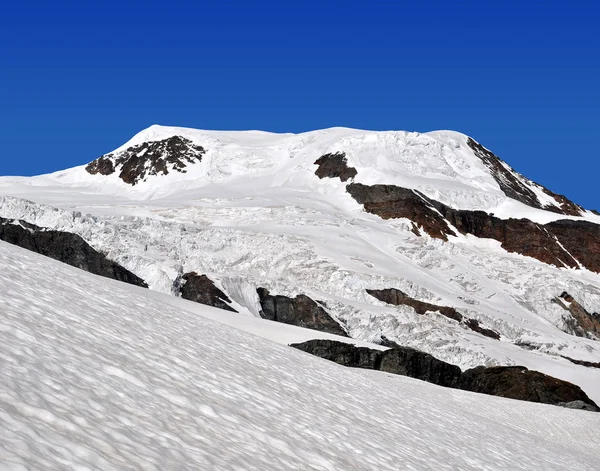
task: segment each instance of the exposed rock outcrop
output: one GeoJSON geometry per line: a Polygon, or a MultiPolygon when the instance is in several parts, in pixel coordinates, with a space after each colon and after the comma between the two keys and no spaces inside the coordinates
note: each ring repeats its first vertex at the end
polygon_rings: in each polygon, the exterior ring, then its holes
{"type": "Polygon", "coordinates": [[[591,248],[596,246],[600,241],[600,226],[583,221],[555,221],[547,224],[539,224],[526,219],[500,219],[481,211],[475,211],[455,210],[435,201],[435,207],[456,229],[465,234],[470,234],[480,238],[487,238],[494,239],[500,242],[502,247],[509,252],[522,254],[559,267],[579,268],[579,263],[594,271],[600,271],[599,253],[586,253],[577,248],[578,244],[591,248]],[[568,231],[562,230],[564,222],[574,230],[568,231]],[[576,259],[578,254],[582,257],[576,259]],[[570,252],[575,248],[575,253],[570,252]]]}
{"type": "Polygon", "coordinates": [[[477,319],[467,318],[469,319],[465,319],[465,324],[468,328],[485,336],[491,338],[498,340],[500,339],[500,335],[494,330],[481,327],[477,319]]]}
{"type": "Polygon", "coordinates": [[[456,235],[455,229],[464,234],[470,234],[480,238],[489,238],[499,241],[505,250],[534,258],[546,263],[561,267],[580,268],[580,264],[591,271],[600,272],[600,225],[586,221],[572,220],[559,220],[544,224],[535,223],[527,219],[501,219],[482,211],[457,210],[437,201],[431,199],[420,192],[391,185],[377,185],[369,186],[353,182],[346,187],[349,194],[368,211],[385,219],[396,218],[406,218],[411,220],[432,237],[447,241],[449,236],[456,235]]]}
{"type": "Polygon", "coordinates": [[[92,273],[98,275],[147,288],[147,284],[140,278],[120,265],[110,260],[103,254],[97,251],[88,244],[78,235],[71,233],[45,229],[23,221],[16,221],[0,218],[0,240],[7,242],[92,273]]]}
{"type": "Polygon", "coordinates": [[[564,196],[554,193],[540,185],[535,183],[518,173],[490,151],[470,137],[467,142],[468,146],[472,149],[475,155],[481,159],[488,168],[502,191],[509,197],[532,207],[567,215],[580,216],[583,212],[583,208],[577,205],[564,196]],[[560,207],[552,205],[543,205],[535,193],[525,182],[530,185],[534,186],[538,189],[554,199],[560,204],[560,207]]]}
{"type": "Polygon", "coordinates": [[[561,356],[561,357],[575,364],[576,364],[587,367],[594,368],[600,368],[600,362],[593,362],[581,360],[574,359],[570,357],[562,355],[561,356]]]}
{"type": "Polygon", "coordinates": [[[314,172],[320,179],[327,178],[339,178],[343,182],[353,178],[357,175],[357,170],[352,167],[348,167],[345,153],[341,152],[331,153],[322,156],[314,163],[320,167],[314,172]]]}
{"type": "Polygon", "coordinates": [[[437,359],[431,355],[411,348],[398,346],[392,349],[381,351],[336,341],[317,339],[298,344],[294,344],[290,346],[345,366],[377,370],[419,379],[444,386],[457,387],[461,372],[460,368],[437,359]]]}
{"type": "Polygon", "coordinates": [[[205,275],[200,275],[195,272],[191,272],[183,275],[182,279],[183,283],[180,290],[181,297],[184,299],[233,312],[238,312],[229,305],[232,301],[224,292],[215,286],[214,282],[205,275]]]}
{"type": "Polygon", "coordinates": [[[575,401],[580,401],[591,406],[597,411],[598,407],[579,387],[573,384],[536,371],[530,370],[522,366],[508,366],[486,367],[481,366],[466,371],[462,373],[459,385],[460,389],[486,394],[527,401],[558,405],[562,403],[569,403],[575,401]]]}
{"type": "Polygon", "coordinates": [[[560,296],[553,298],[552,301],[557,304],[570,313],[569,317],[565,319],[568,331],[576,336],[592,338],[596,340],[600,339],[600,314],[596,313],[590,313],[567,292],[563,292],[560,296]]]}
{"type": "Polygon", "coordinates": [[[364,347],[359,347],[352,344],[330,340],[316,339],[296,344],[291,344],[290,346],[314,355],[334,362],[344,366],[380,370],[382,351],[364,347]]]}
{"type": "Polygon", "coordinates": [[[347,191],[358,203],[363,205],[367,212],[375,214],[384,219],[406,218],[414,222],[432,237],[448,241],[448,235],[456,235],[442,216],[435,208],[432,201],[417,191],[392,185],[374,185],[370,186],[357,183],[352,183],[346,186],[347,191]]]}
{"type": "Polygon", "coordinates": [[[261,317],[275,321],[320,331],[348,337],[348,335],[341,325],[327,313],[323,307],[322,307],[309,297],[305,295],[299,295],[294,298],[278,295],[273,297],[266,288],[258,288],[257,291],[261,306],[261,317]]]}
{"type": "Polygon", "coordinates": [[[576,385],[521,366],[499,367],[479,367],[461,372],[460,368],[438,359],[426,353],[390,342],[391,349],[381,351],[330,340],[318,339],[290,346],[345,366],[377,370],[411,377],[447,387],[520,400],[543,403],[594,411],[599,411],[597,405],[576,385]]]}
{"type": "Polygon", "coordinates": [[[92,162],[86,167],[86,171],[91,174],[111,175],[119,170],[119,177],[126,183],[133,185],[145,180],[148,175],[166,175],[171,171],[185,173],[187,165],[201,161],[205,152],[204,148],[183,137],[175,136],[163,140],[147,142],[130,147],[123,151],[107,154],[92,162]]]}
{"type": "Polygon", "coordinates": [[[409,296],[400,290],[393,288],[379,290],[366,290],[368,294],[383,302],[396,306],[403,305],[412,307],[416,313],[422,315],[428,312],[438,312],[444,316],[459,322],[468,328],[485,336],[498,340],[501,336],[495,331],[481,327],[476,319],[465,318],[454,308],[446,306],[441,306],[417,300],[409,296]]]}

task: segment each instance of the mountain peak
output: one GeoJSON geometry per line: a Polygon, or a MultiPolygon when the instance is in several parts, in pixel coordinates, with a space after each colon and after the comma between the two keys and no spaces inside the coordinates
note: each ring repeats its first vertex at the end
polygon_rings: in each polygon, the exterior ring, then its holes
{"type": "Polygon", "coordinates": [[[175,135],[161,140],[144,142],[132,146],[122,151],[107,154],[92,162],[86,166],[86,171],[91,174],[110,175],[119,171],[119,177],[126,183],[133,185],[145,180],[149,175],[166,175],[171,171],[186,173],[186,165],[201,161],[205,152],[204,148],[183,137],[175,135]]]}

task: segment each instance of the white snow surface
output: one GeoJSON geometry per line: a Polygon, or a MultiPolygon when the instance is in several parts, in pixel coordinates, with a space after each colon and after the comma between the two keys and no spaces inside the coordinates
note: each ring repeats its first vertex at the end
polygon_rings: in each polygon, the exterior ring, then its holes
{"type": "MultiPolygon", "coordinates": [[[[499,216],[526,217],[541,222],[568,217],[528,207],[505,196],[485,166],[466,145],[468,137],[448,130],[429,133],[379,132],[335,128],[301,134],[275,134],[256,131],[202,131],[153,125],[120,148],[179,134],[206,148],[202,161],[187,167],[187,173],[152,176],[134,187],[123,182],[116,176],[91,176],[81,167],[32,178],[0,177],[0,216],[80,234],[88,243],[145,280],[154,291],[171,294],[180,274],[191,271],[206,274],[232,298],[234,306],[249,318],[258,315],[257,287],[267,287],[272,293],[292,296],[303,293],[326,304],[328,310],[356,340],[371,342],[385,336],[401,344],[417,348],[467,369],[479,365],[523,365],[580,385],[592,399],[600,403],[600,369],[573,365],[559,355],[600,363],[600,342],[564,333],[566,311],[551,300],[566,290],[590,312],[600,312],[600,275],[588,271],[554,267],[502,249],[497,241],[460,236],[446,242],[412,234],[409,220],[384,220],[366,212],[348,194],[341,180],[316,178],[314,161],[326,152],[346,152],[348,164],[358,170],[356,181],[367,184],[386,183],[418,189],[429,196],[457,208],[487,210],[499,216]],[[387,306],[367,294],[365,289],[397,288],[418,299],[455,308],[465,316],[478,319],[482,326],[501,333],[501,341],[483,337],[438,314],[417,315],[412,308],[387,306]]],[[[588,212],[583,218],[599,223],[600,217],[588,212]]]]}
{"type": "Polygon", "coordinates": [[[239,470],[379,470],[383,469],[446,470],[596,470],[599,459],[600,421],[598,414],[453,390],[404,377],[343,367],[270,341],[289,330],[289,339],[302,339],[301,329],[194,304],[174,297],[98,277],[0,241],[0,359],[0,470],[48,469],[239,470]],[[214,320],[222,316],[238,316],[253,324],[262,324],[262,338],[214,320]]]}

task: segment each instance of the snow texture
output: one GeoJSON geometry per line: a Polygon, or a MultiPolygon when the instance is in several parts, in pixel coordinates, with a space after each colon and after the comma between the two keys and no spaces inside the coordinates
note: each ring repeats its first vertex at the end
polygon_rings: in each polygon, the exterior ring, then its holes
{"type": "Polygon", "coordinates": [[[599,458],[600,427],[597,414],[452,390],[394,375],[346,368],[265,339],[270,336],[280,338],[283,330],[298,341],[302,329],[197,305],[174,297],[100,278],[0,241],[0,359],[0,470],[46,469],[92,469],[349,470],[411,469],[418,470],[596,470],[599,458]],[[262,324],[263,338],[212,320],[222,315],[244,319],[250,324],[262,324]]]}

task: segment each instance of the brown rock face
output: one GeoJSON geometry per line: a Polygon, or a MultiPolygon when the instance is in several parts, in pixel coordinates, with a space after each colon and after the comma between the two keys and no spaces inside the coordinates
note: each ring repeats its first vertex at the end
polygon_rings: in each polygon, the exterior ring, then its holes
{"type": "MultiPolygon", "coordinates": [[[[568,251],[568,246],[583,240],[582,234],[577,231],[565,233],[564,237],[566,245],[562,243],[562,239],[554,232],[555,222],[544,225],[533,222],[527,219],[500,219],[481,211],[474,211],[456,210],[435,201],[435,208],[455,227],[462,233],[471,234],[480,238],[488,238],[498,240],[503,248],[508,251],[532,257],[546,263],[561,267],[565,266],[578,269],[578,263],[568,251]]],[[[579,261],[590,269],[594,267],[600,268],[600,261],[596,261],[598,254],[585,255],[585,259],[579,261]]],[[[584,226],[589,223],[575,220],[577,226],[584,226]]],[[[600,232],[600,226],[591,225],[596,227],[600,232]]]]}
{"type": "Polygon", "coordinates": [[[585,267],[590,270],[596,272],[600,272],[600,225],[595,224],[587,221],[561,220],[551,222],[543,226],[554,236],[555,236],[565,249],[585,267]]]}
{"type": "Polygon", "coordinates": [[[348,192],[359,204],[363,204],[366,211],[377,215],[384,219],[405,218],[412,220],[432,237],[448,241],[447,236],[455,234],[441,215],[434,208],[432,201],[417,191],[403,188],[392,185],[377,185],[369,186],[358,183],[351,183],[345,188],[348,192]]]}
{"type": "Polygon", "coordinates": [[[573,384],[521,366],[502,367],[479,367],[462,372],[459,388],[465,390],[520,400],[550,404],[570,403],[574,401],[580,401],[592,406],[597,411],[597,406],[579,387],[573,384]]]}
{"type": "Polygon", "coordinates": [[[344,152],[337,152],[339,153],[326,154],[321,157],[314,163],[320,167],[314,172],[320,179],[327,178],[339,178],[343,182],[355,177],[357,174],[357,170],[352,167],[348,167],[347,163],[347,159],[344,152]]]}
{"type": "Polygon", "coordinates": [[[170,170],[185,173],[187,165],[201,160],[205,152],[204,148],[195,144],[191,141],[179,136],[174,136],[160,141],[146,142],[129,148],[121,152],[108,154],[90,163],[86,168],[88,173],[93,174],[110,175],[120,170],[119,177],[126,183],[133,185],[142,181],[149,175],[167,175],[170,170]]]}
{"type": "Polygon", "coordinates": [[[213,281],[209,279],[206,275],[199,275],[194,272],[183,274],[183,279],[184,283],[180,290],[181,298],[202,304],[233,312],[238,312],[230,306],[231,301],[226,294],[214,285],[213,281]]]}
{"type": "Polygon", "coordinates": [[[93,174],[110,175],[114,173],[115,169],[112,161],[105,157],[100,157],[100,158],[90,163],[86,168],[89,174],[93,174]]]}
{"type": "Polygon", "coordinates": [[[524,177],[511,168],[494,154],[473,139],[469,138],[467,143],[477,157],[479,157],[490,170],[491,174],[494,178],[504,193],[511,198],[533,207],[567,215],[579,216],[583,213],[583,209],[564,196],[554,193],[524,177]],[[552,205],[544,206],[539,200],[536,195],[524,182],[536,185],[541,190],[558,201],[562,207],[559,208],[552,205]]]}
{"type": "MultiPolygon", "coordinates": [[[[577,336],[591,338],[595,340],[600,339],[600,314],[596,313],[590,313],[567,292],[563,292],[560,296],[551,300],[570,313],[572,317],[567,323],[569,332],[577,336]]],[[[575,361],[569,358],[573,363],[575,361]]]]}
{"type": "Polygon", "coordinates": [[[369,186],[357,183],[352,183],[346,186],[348,192],[358,203],[363,204],[366,211],[378,215],[384,219],[397,218],[407,218],[413,221],[432,237],[447,240],[449,235],[456,235],[451,226],[464,234],[470,234],[478,237],[498,240],[505,250],[535,258],[545,263],[561,267],[579,268],[579,264],[592,271],[600,272],[600,225],[586,221],[568,220],[553,221],[547,224],[539,224],[526,219],[501,219],[482,211],[457,210],[437,201],[431,199],[417,191],[390,185],[377,185],[369,186]]]}
{"type": "Polygon", "coordinates": [[[393,288],[380,290],[366,290],[368,294],[383,302],[393,305],[404,305],[412,307],[416,313],[422,315],[428,312],[438,312],[446,317],[455,320],[464,325],[468,328],[485,336],[499,340],[501,335],[490,329],[486,329],[481,327],[476,319],[465,318],[454,308],[446,306],[442,306],[420,301],[410,297],[400,290],[393,288]]]}
{"type": "Polygon", "coordinates": [[[338,322],[331,317],[322,307],[306,295],[299,295],[294,298],[279,295],[275,296],[271,296],[266,288],[258,288],[257,291],[261,306],[261,316],[266,319],[320,331],[348,337],[348,335],[338,322]]]}

